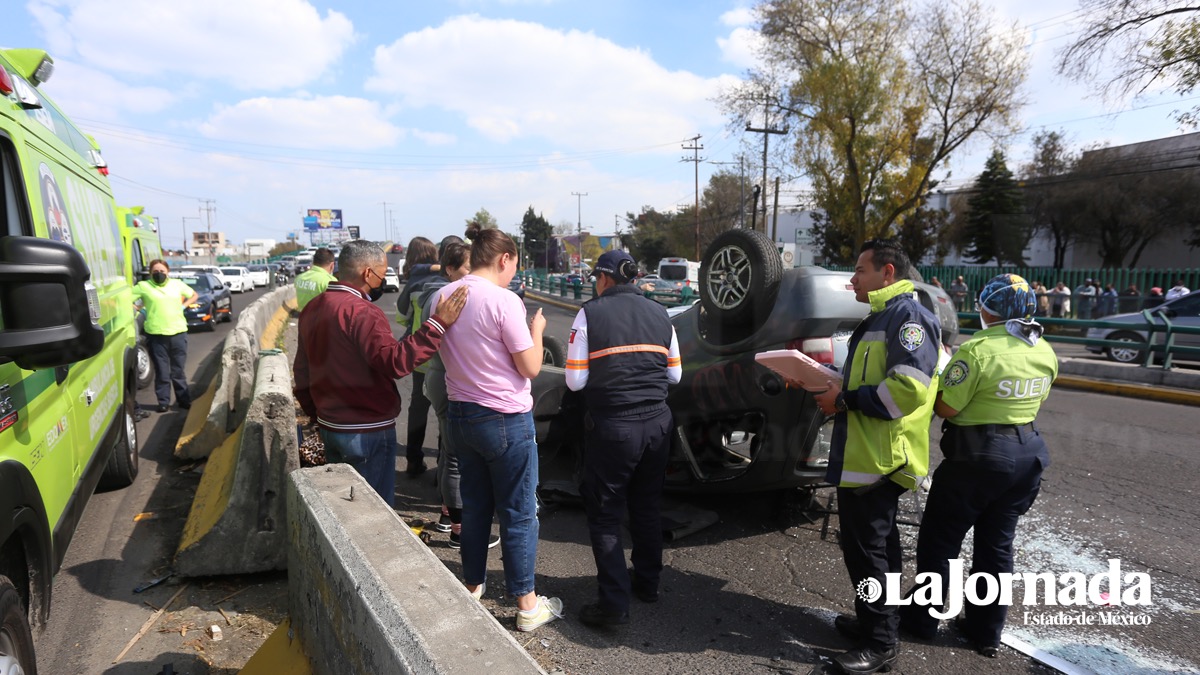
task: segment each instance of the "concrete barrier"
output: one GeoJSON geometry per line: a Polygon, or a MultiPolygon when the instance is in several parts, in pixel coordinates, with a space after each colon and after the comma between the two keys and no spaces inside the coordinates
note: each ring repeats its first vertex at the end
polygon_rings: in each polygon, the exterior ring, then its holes
{"type": "Polygon", "coordinates": [[[479,603],[471,598],[463,585],[351,467],[345,464],[297,470],[290,475],[287,494],[289,607],[291,623],[316,674],[343,674],[418,673],[423,674],[544,673],[538,665],[479,603]]]}
{"type": "Polygon", "coordinates": [[[263,296],[240,312],[235,327],[227,336],[222,349],[218,371],[208,390],[194,402],[181,432],[174,451],[175,456],[182,459],[201,459],[209,456],[244,420],[255,382],[255,364],[261,343],[269,340],[273,347],[275,335],[267,333],[270,328],[279,329],[286,325],[286,321],[275,318],[281,311],[286,312],[290,302],[294,304],[294,286],[287,286],[263,296]]]}
{"type": "Polygon", "coordinates": [[[288,473],[299,467],[295,413],[290,366],[286,355],[274,354],[261,357],[251,403],[243,423],[212,452],[196,492],[175,559],[175,571],[184,576],[235,574],[287,569],[286,518],[284,492],[288,473]]]}

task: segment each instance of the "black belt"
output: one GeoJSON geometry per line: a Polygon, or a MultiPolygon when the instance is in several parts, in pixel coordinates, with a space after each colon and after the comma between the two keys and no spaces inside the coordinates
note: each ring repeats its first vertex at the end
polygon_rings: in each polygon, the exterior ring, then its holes
{"type": "Polygon", "coordinates": [[[1022,425],[994,425],[994,434],[1001,435],[1019,437],[1024,433],[1034,433],[1036,430],[1032,422],[1022,425]]]}

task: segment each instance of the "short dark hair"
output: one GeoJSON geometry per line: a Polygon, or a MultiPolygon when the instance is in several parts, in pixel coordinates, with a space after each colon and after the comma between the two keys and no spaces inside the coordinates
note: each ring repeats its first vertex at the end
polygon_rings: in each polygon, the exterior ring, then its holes
{"type": "Polygon", "coordinates": [[[910,275],[912,266],[910,260],[896,239],[872,239],[864,242],[860,249],[860,254],[869,251],[873,251],[873,263],[877,271],[887,264],[893,265],[896,279],[908,279],[910,275]]]}
{"type": "Polygon", "coordinates": [[[442,273],[445,275],[448,269],[457,269],[462,267],[468,260],[470,253],[470,248],[461,239],[457,242],[451,242],[445,245],[440,257],[439,261],[442,268],[442,273]]]}
{"type": "Polygon", "coordinates": [[[334,262],[335,261],[335,257],[332,251],[327,248],[320,248],[313,254],[313,266],[324,266],[334,262]]]}
{"type": "Polygon", "coordinates": [[[369,267],[381,261],[386,261],[386,256],[382,248],[377,243],[360,239],[346,242],[343,246],[338,258],[338,278],[344,280],[351,280],[361,274],[364,268],[369,267]]]}

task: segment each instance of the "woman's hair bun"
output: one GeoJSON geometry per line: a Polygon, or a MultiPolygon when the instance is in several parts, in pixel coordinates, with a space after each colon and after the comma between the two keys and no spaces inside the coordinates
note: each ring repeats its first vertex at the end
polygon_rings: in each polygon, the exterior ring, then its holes
{"type": "Polygon", "coordinates": [[[478,221],[471,221],[468,225],[465,234],[466,239],[475,240],[484,229],[478,221]]]}

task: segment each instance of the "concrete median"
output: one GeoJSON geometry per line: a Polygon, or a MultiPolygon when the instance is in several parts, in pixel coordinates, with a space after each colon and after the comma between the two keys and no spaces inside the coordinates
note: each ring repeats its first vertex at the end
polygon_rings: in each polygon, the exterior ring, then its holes
{"type": "Polygon", "coordinates": [[[283,495],[288,474],[299,467],[291,371],[286,355],[274,354],[260,357],[251,401],[244,422],[212,452],[195,496],[175,559],[175,571],[185,576],[246,573],[286,569],[287,557],[285,501],[283,495]]]}
{"type": "Polygon", "coordinates": [[[343,464],[294,471],[290,476],[287,494],[288,530],[288,574],[290,619],[316,674],[432,673],[543,673],[540,667],[480,604],[353,469],[343,464]]]}

